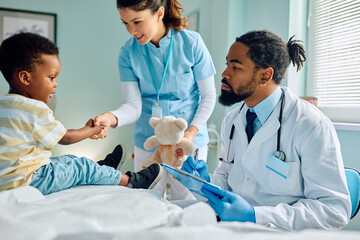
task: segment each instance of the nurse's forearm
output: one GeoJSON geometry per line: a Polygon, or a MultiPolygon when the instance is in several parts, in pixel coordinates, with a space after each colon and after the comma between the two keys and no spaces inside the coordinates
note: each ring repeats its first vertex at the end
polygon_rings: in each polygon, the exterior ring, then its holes
{"type": "Polygon", "coordinates": [[[134,122],[138,120],[141,114],[142,106],[141,93],[137,82],[124,82],[122,83],[123,95],[123,104],[116,110],[110,112],[113,114],[117,117],[117,121],[118,121],[115,127],[120,127],[134,122]]]}
{"type": "Polygon", "coordinates": [[[204,125],[211,115],[215,106],[216,98],[216,91],[214,81],[214,76],[212,76],[208,78],[203,80],[197,81],[197,83],[201,97],[201,101],[200,102],[193,120],[192,119],[191,125],[192,125],[196,126],[199,130],[204,125]]]}
{"type": "Polygon", "coordinates": [[[184,137],[190,140],[191,141],[193,141],[194,138],[199,131],[194,125],[191,125],[188,129],[184,134],[184,137]]]}

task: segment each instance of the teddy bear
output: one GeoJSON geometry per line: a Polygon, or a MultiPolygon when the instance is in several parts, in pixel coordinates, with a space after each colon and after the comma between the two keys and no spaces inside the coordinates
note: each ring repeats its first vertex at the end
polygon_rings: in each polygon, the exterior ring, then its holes
{"type": "Polygon", "coordinates": [[[151,158],[142,161],[142,168],[145,168],[149,166],[153,163],[164,163],[173,167],[180,169],[187,156],[193,155],[195,148],[193,143],[188,139],[184,138],[184,132],[188,125],[184,119],[180,118],[176,118],[172,116],[167,116],[162,118],[152,117],[149,122],[154,129],[155,135],[147,138],[144,144],[144,148],[147,150],[151,150],[158,147],[154,152],[151,158]],[[176,158],[175,151],[179,148],[183,149],[184,156],[178,159],[176,158]]]}

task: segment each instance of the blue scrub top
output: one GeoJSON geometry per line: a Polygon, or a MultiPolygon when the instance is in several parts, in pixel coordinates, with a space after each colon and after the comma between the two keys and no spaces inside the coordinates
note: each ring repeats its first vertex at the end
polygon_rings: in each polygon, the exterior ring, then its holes
{"type": "MultiPolygon", "coordinates": [[[[133,37],[126,42],[120,50],[118,63],[121,81],[125,82],[130,81],[134,81],[138,82],[141,93],[142,101],[142,113],[135,126],[134,145],[140,148],[144,149],[143,144],[147,138],[154,135],[154,129],[150,126],[149,121],[152,115],[152,107],[156,102],[156,93],[151,75],[153,73],[157,88],[159,88],[161,81],[169,49],[171,36],[171,31],[173,31],[173,45],[168,67],[162,88],[160,90],[160,99],[159,104],[162,108],[162,115],[185,119],[190,126],[200,102],[200,94],[196,81],[207,79],[215,74],[215,69],[210,55],[200,35],[196,32],[188,30],[178,31],[170,29],[167,35],[160,40],[158,48],[150,42],[144,45],[139,44],[133,37]],[[150,56],[146,56],[146,48],[148,48],[148,52],[150,56]],[[152,71],[149,68],[149,62],[151,62],[152,71]]],[[[195,147],[201,148],[207,144],[209,140],[206,123],[203,125],[196,136],[194,140],[195,147]]]]}

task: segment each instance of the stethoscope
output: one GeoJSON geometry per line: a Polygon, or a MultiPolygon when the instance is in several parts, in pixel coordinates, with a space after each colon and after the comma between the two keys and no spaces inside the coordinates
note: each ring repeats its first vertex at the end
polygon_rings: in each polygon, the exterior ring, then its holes
{"type": "MultiPolygon", "coordinates": [[[[280,126],[277,133],[277,149],[273,155],[277,158],[284,162],[285,162],[286,158],[286,154],[282,151],[280,149],[281,128],[282,123],[283,107],[283,106],[285,102],[285,96],[283,88],[282,91],[282,98],[281,103],[279,116],[279,120],[280,126]]],[[[233,159],[230,161],[228,160],[229,156],[230,148],[231,150],[231,145],[235,128],[235,126],[233,123],[232,125],[229,138],[229,144],[227,154],[227,159],[219,158],[219,160],[225,163],[233,164],[234,163],[234,159],[233,159]]],[[[239,115],[243,108],[245,104],[246,103],[243,103],[239,111],[239,115]]]]}

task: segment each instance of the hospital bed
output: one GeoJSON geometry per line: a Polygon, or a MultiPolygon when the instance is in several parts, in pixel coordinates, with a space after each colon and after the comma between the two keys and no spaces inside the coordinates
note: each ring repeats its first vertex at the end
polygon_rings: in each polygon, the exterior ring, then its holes
{"type": "Polygon", "coordinates": [[[297,232],[292,232],[269,228],[251,223],[225,222],[217,223],[215,212],[205,203],[199,202],[185,205],[175,204],[162,198],[159,192],[152,190],[131,189],[117,186],[81,186],[44,196],[35,188],[29,186],[12,190],[0,192],[0,239],[53,240],[85,240],[152,239],[156,240],[187,239],[209,240],[214,239],[251,239],[273,240],[303,239],[330,240],[334,239],[345,240],[360,240],[360,231],[343,231],[307,230],[297,232]]]}

